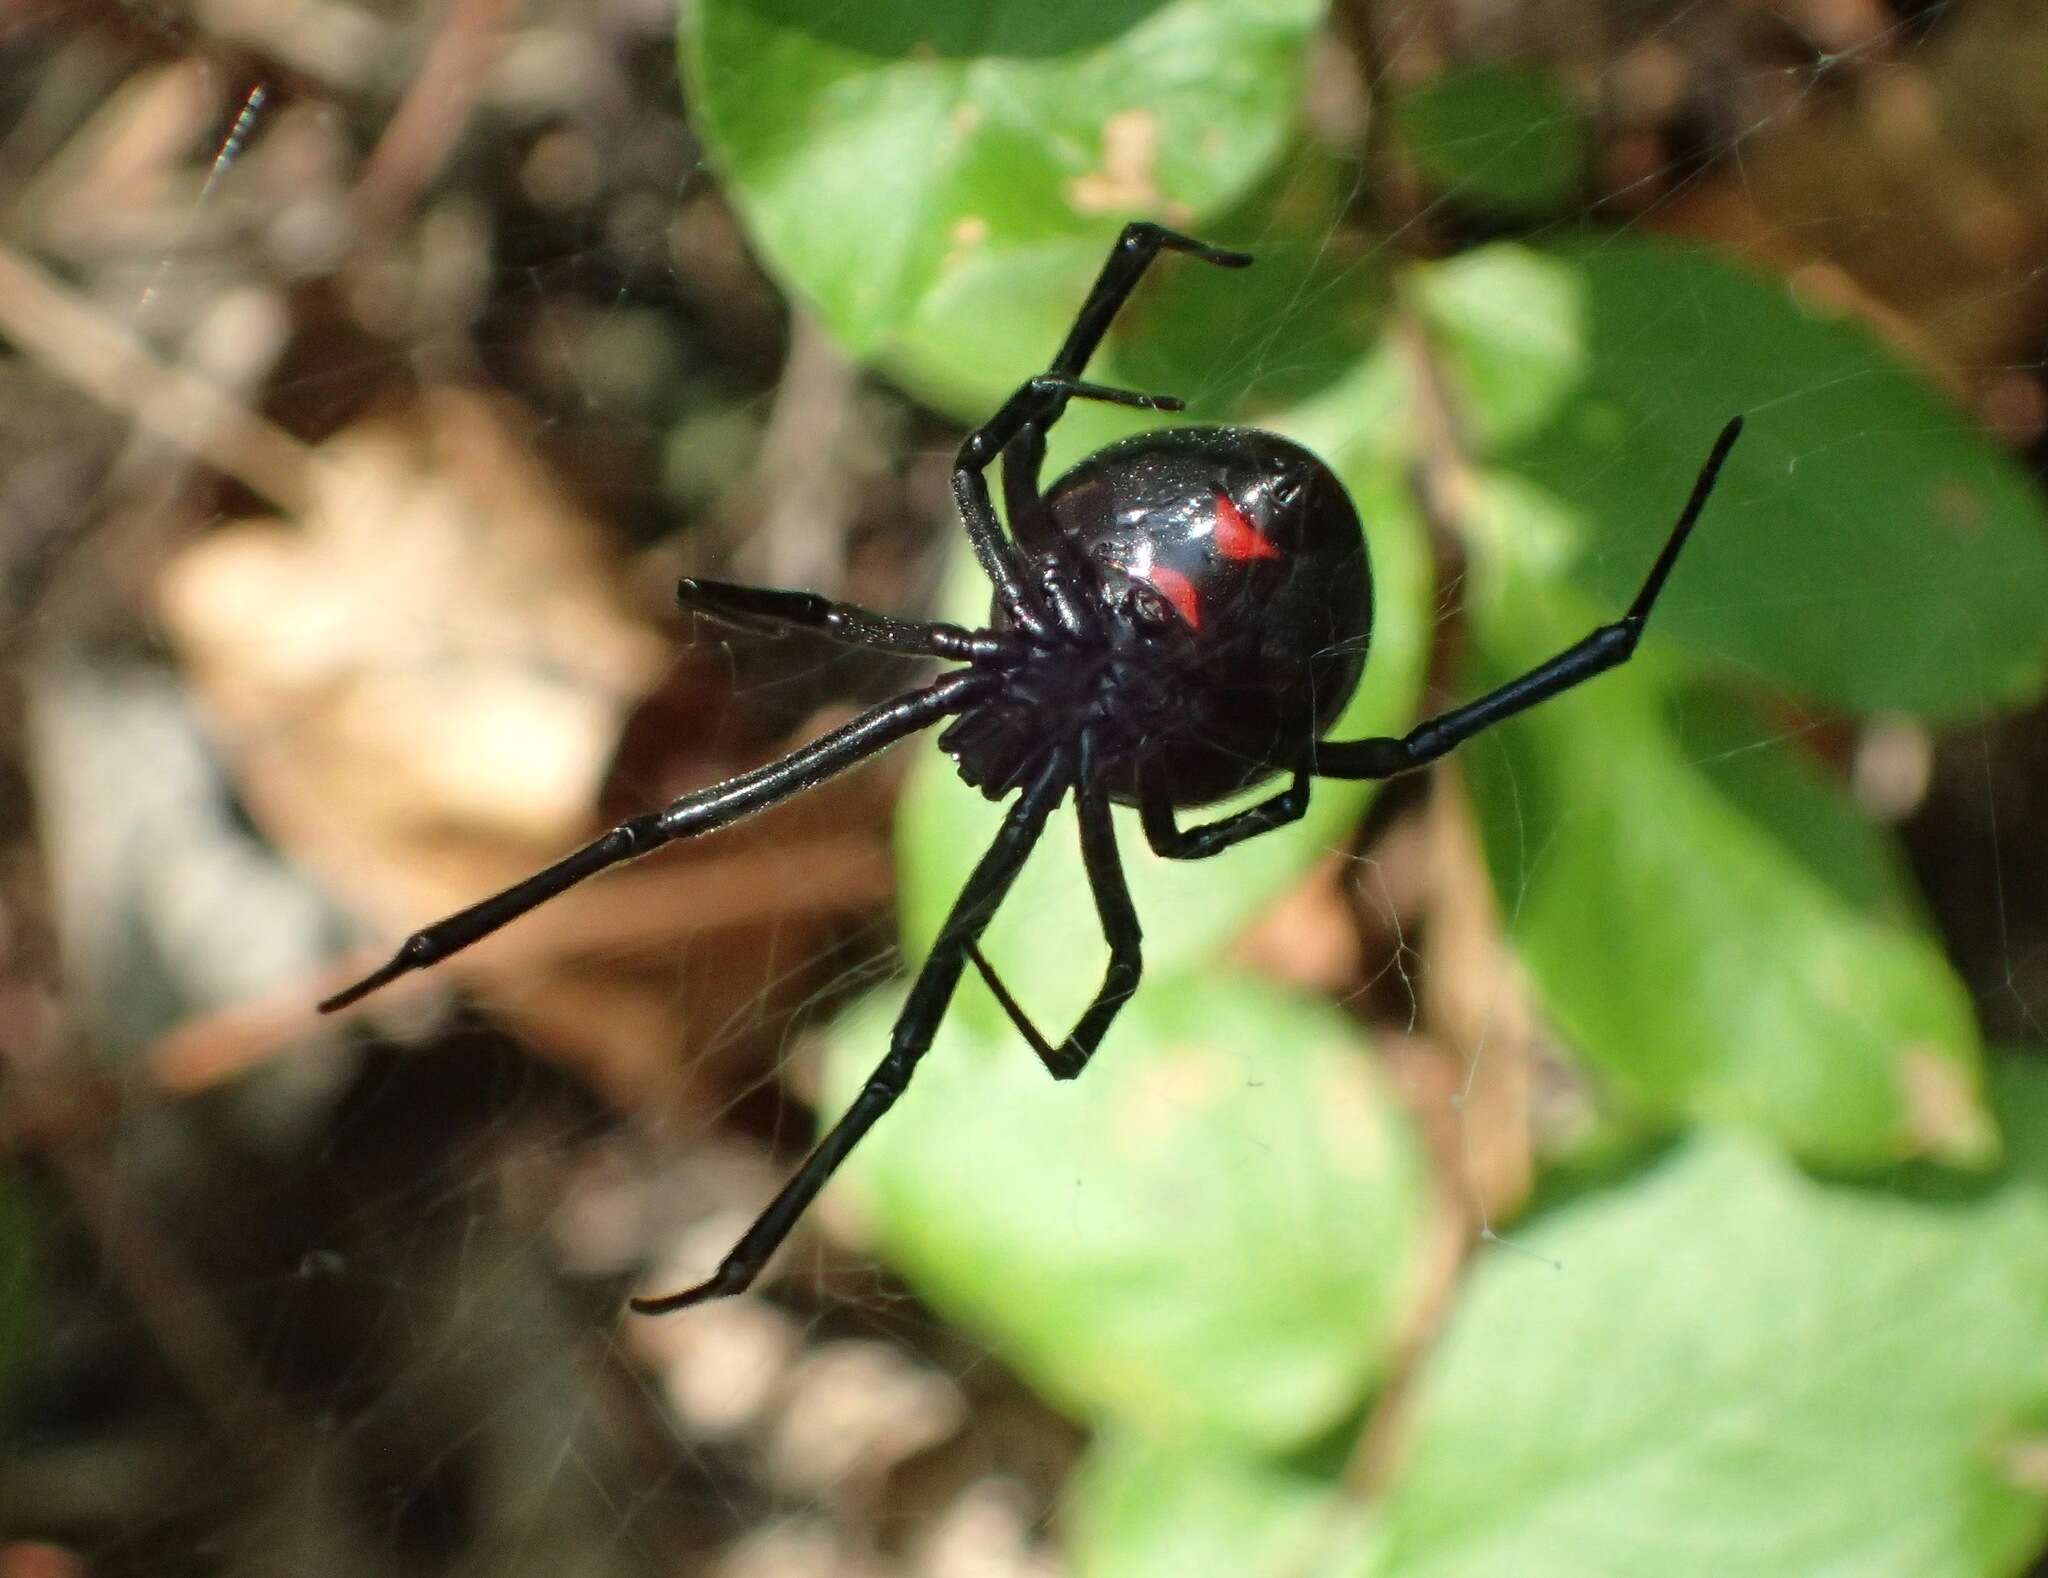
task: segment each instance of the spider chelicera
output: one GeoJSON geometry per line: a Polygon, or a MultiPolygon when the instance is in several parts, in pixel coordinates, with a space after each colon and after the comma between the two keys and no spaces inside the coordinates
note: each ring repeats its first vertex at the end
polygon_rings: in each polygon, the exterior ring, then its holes
{"type": "Polygon", "coordinates": [[[546,869],[410,936],[387,964],[319,1006],[338,1011],[406,973],[435,964],[593,874],[677,840],[715,831],[813,786],[941,719],[955,720],[938,738],[964,779],[995,801],[1021,790],[943,924],[893,1028],[888,1051],[847,1110],[706,1281],[672,1295],[631,1300],[635,1311],[657,1315],[746,1289],[848,1153],[905,1090],[970,962],[1054,1079],[1078,1076],[1139,984],[1141,932],[1116,849],[1111,803],[1137,806],[1150,848],[1167,859],[1202,859],[1303,816],[1313,778],[1382,779],[1424,766],[1482,729],[1626,661],[1742,426],[1738,417],[1722,430],[1668,539],[1626,614],[1492,693],[1395,736],[1331,742],[1321,736],[1352,694],[1363,670],[1373,610],[1367,551],[1354,508],[1334,474],[1309,452],[1271,433],[1245,428],[1181,427],[1128,438],[1096,452],[1040,493],[1047,432],[1074,398],[1175,412],[1181,400],[1081,382],[1087,362],[1149,264],[1164,250],[1234,269],[1253,261],[1146,222],[1126,226],[1047,372],[1026,382],[959,448],[952,485],[972,548],[995,593],[987,629],[904,620],[800,592],[762,590],[695,578],[680,583],[682,605],[734,626],[765,631],[808,628],[863,647],[959,663],[932,684],[882,703],[786,757],[627,821],[546,869]],[[1081,852],[1110,957],[1102,985],[1071,1031],[1057,1042],[1042,1035],[999,979],[977,942],[1061,798],[1076,796],[1081,852]],[[1289,778],[1279,793],[1219,819],[1184,829],[1175,816],[1279,775],[1289,778]],[[984,473],[1000,455],[1008,535],[994,509],[984,473]]]}

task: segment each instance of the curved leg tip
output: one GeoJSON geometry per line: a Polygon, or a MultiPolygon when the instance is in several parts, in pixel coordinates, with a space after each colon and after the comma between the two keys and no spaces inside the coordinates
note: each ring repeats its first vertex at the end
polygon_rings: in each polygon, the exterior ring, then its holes
{"type": "Polygon", "coordinates": [[[653,1297],[630,1297],[628,1303],[633,1313],[652,1316],[668,1314],[718,1298],[742,1293],[754,1280],[754,1271],[746,1269],[736,1270],[729,1262],[721,1265],[711,1277],[700,1283],[675,1293],[653,1297]]]}
{"type": "Polygon", "coordinates": [[[1252,255],[1212,246],[1193,237],[1149,221],[1136,221],[1126,226],[1119,244],[1128,249],[1164,248],[1184,253],[1214,265],[1231,268],[1247,268],[1254,260],[1252,255]]]}
{"type": "Polygon", "coordinates": [[[329,1014],[345,1009],[406,973],[413,967],[402,951],[385,965],[359,981],[321,1001],[317,1006],[320,1013],[329,1014]]]}

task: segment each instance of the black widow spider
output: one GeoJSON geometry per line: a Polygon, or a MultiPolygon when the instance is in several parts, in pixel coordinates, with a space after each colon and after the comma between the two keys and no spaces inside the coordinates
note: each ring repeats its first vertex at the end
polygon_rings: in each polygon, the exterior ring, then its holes
{"type": "Polygon", "coordinates": [[[1627,660],[1741,427],[1740,417],[1723,428],[1669,537],[1627,614],[1492,693],[1394,736],[1335,742],[1320,737],[1354,690],[1363,669],[1373,610],[1367,553],[1356,512],[1336,476],[1310,453],[1271,433],[1245,428],[1180,427],[1129,438],[1098,451],[1040,493],[1047,431],[1074,398],[1175,412],[1181,400],[1084,383],[1079,375],[1148,265],[1165,249],[1233,269],[1253,261],[1148,223],[1127,224],[1047,372],[1026,382],[959,449],[952,483],[971,545],[994,590],[994,616],[986,629],[902,620],[808,594],[683,579],[681,604],[734,626],[769,631],[806,627],[859,646],[964,663],[776,761],[627,821],[536,875],[412,935],[387,964],[319,1006],[338,1011],[408,972],[435,964],[594,873],[677,840],[714,831],[811,787],[941,718],[955,719],[939,738],[965,780],[994,801],[1022,789],[942,926],[893,1028],[889,1050],[847,1110],[705,1282],[665,1297],[632,1299],[634,1311],[658,1314],[745,1290],[846,1155],[904,1091],[970,961],[1053,1078],[1079,1075],[1139,982],[1141,931],[1117,854],[1110,804],[1136,805],[1151,849],[1169,859],[1202,859],[1303,816],[1313,778],[1382,779],[1423,766],[1481,730],[1627,660]],[[1084,865],[1110,955],[1103,983],[1071,1032],[1055,1043],[1041,1034],[998,978],[977,943],[1057,803],[1075,793],[1084,865]],[[1210,803],[1279,773],[1291,780],[1278,794],[1220,819],[1184,829],[1174,813],[1210,803]],[[1000,455],[1008,536],[997,518],[984,473],[1000,455]]]}

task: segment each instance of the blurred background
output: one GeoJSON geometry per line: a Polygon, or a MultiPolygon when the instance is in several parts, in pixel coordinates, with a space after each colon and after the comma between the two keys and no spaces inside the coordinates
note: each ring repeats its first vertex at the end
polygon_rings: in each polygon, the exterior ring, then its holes
{"type": "MultiPolygon", "coordinates": [[[[202,1573],[898,1574],[2027,1573],[2048,1564],[2048,513],[2048,13],[2024,0],[1151,0],[1034,7],[714,0],[602,3],[26,0],[0,21],[0,1577],[202,1573]],[[617,819],[765,761],[920,677],[916,663],[697,626],[671,604],[680,573],[806,588],[913,615],[980,616],[948,484],[958,438],[1051,354],[1119,224],[1144,216],[1259,255],[1243,277],[1162,262],[1092,372],[1311,442],[1359,498],[1379,586],[1371,674],[1341,733],[1395,731],[1556,651],[1627,600],[1726,417],[1751,424],[1639,661],[1411,782],[1327,787],[1300,828],[1179,871],[1123,840],[1150,946],[1146,987],[1086,1078],[1057,1088],[970,986],[923,1073],[751,1295],[653,1321],[623,1303],[704,1276],[884,1048],[894,1003],[997,815],[918,742],[739,828],[599,880],[335,1021],[311,1010],[419,926],[519,877],[617,819]]],[[[1042,1025],[1086,1000],[1102,954],[1061,819],[989,944],[1042,1025]]],[[[1140,423],[1091,408],[1062,425],[1055,466],[1140,423]]]]}

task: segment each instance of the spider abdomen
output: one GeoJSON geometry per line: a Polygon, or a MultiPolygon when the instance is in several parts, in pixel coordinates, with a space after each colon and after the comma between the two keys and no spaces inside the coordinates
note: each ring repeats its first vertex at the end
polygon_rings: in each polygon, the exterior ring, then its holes
{"type": "Polygon", "coordinates": [[[1051,486],[1037,519],[1013,523],[1021,548],[1074,566],[1104,626],[1108,658],[1097,667],[1092,717],[1115,799],[1134,804],[1141,778],[1156,777],[1177,807],[1204,805],[1293,766],[1349,700],[1363,669],[1372,615],[1369,561],[1357,514],[1336,476],[1310,452],[1271,433],[1251,429],[1182,427],[1144,434],[1110,445],[1077,465],[1051,486]]]}

